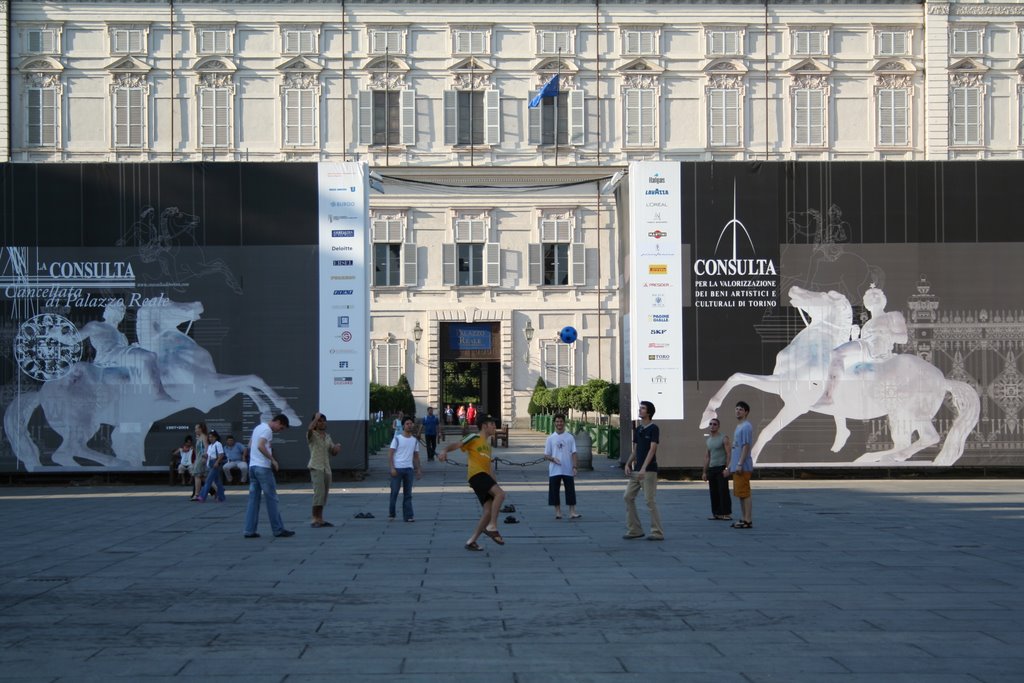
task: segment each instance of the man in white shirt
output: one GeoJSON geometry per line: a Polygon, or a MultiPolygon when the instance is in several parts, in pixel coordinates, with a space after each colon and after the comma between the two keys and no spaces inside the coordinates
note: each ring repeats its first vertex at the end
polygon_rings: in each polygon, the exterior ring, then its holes
{"type": "Polygon", "coordinates": [[[403,489],[403,517],[405,522],[413,522],[414,518],[412,502],[412,492],[414,472],[416,480],[421,477],[421,471],[418,447],[419,443],[413,432],[415,421],[413,417],[404,417],[402,424],[402,432],[395,435],[389,449],[391,484],[389,504],[389,519],[394,519],[396,515],[396,505],[399,489],[403,489]]]}
{"type": "Polygon", "coordinates": [[[576,512],[576,500],[574,480],[578,465],[575,439],[573,435],[565,431],[565,417],[561,413],[554,416],[555,431],[546,439],[544,457],[549,463],[549,504],[555,508],[555,519],[562,519],[560,503],[560,485],[565,484],[565,500],[568,507],[570,519],[576,519],[582,516],[576,512]]]}
{"type": "Polygon", "coordinates": [[[274,536],[279,537],[293,536],[295,532],[285,528],[278,508],[278,498],[274,473],[280,467],[273,455],[271,445],[273,434],[283,430],[289,426],[289,420],[285,415],[279,414],[267,423],[262,423],[254,429],[250,443],[249,471],[250,487],[244,533],[245,538],[258,538],[257,528],[261,495],[266,495],[268,515],[274,536]]]}

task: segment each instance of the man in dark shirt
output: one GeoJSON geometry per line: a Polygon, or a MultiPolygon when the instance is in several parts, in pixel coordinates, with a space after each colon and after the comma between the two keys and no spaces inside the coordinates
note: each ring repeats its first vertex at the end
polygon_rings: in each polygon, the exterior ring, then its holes
{"type": "Polygon", "coordinates": [[[656,456],[660,438],[659,429],[652,421],[655,411],[655,405],[648,401],[641,401],[639,408],[640,423],[635,428],[631,454],[624,467],[625,474],[629,478],[624,497],[627,516],[627,532],[622,538],[627,539],[636,539],[645,537],[637,512],[635,500],[641,488],[644,492],[650,516],[651,531],[647,538],[652,541],[663,541],[664,536],[659,513],[656,504],[656,494],[658,470],[656,456]]]}
{"type": "Polygon", "coordinates": [[[435,457],[437,442],[439,422],[438,418],[434,413],[433,407],[428,407],[427,414],[422,421],[422,430],[427,451],[427,457],[428,461],[433,461],[435,457]]]}

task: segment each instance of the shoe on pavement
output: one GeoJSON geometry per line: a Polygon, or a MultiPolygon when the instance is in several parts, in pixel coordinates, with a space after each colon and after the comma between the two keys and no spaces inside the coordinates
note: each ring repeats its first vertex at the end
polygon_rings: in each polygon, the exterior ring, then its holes
{"type": "Polygon", "coordinates": [[[259,538],[261,534],[255,533],[246,533],[245,535],[244,533],[244,538],[259,538]]]}
{"type": "Polygon", "coordinates": [[[273,534],[276,537],[290,537],[295,535],[295,532],[290,530],[285,529],[278,533],[273,534]]]}
{"type": "Polygon", "coordinates": [[[633,534],[627,534],[622,537],[622,538],[626,540],[631,540],[643,538],[645,537],[645,534],[631,535],[633,534]]]}

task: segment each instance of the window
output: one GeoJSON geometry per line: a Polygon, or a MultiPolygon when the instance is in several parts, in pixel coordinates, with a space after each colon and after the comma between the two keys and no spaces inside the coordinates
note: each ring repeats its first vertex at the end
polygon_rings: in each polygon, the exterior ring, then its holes
{"type": "Polygon", "coordinates": [[[625,120],[625,145],[630,146],[651,146],[656,144],[655,130],[656,94],[654,89],[643,89],[635,88],[626,90],[624,94],[625,120]]]}
{"type": "Polygon", "coordinates": [[[547,211],[541,214],[539,221],[540,244],[530,244],[528,254],[529,284],[540,286],[564,286],[585,284],[585,249],[583,243],[572,243],[575,217],[572,211],[555,212],[547,211]]]}
{"type": "Polygon", "coordinates": [[[290,88],[285,90],[285,145],[301,146],[315,145],[317,141],[316,131],[317,125],[316,109],[317,92],[312,89],[302,89],[290,88]]]}
{"type": "Polygon", "coordinates": [[[415,140],[415,93],[411,90],[371,90],[359,92],[359,129],[360,145],[386,145],[413,144],[415,140]]]}
{"type": "Polygon", "coordinates": [[[413,287],[417,281],[416,244],[405,242],[406,224],[406,216],[404,212],[392,213],[374,212],[371,218],[371,237],[373,244],[373,285],[382,287],[408,285],[413,287]]]}
{"type": "Polygon", "coordinates": [[[906,31],[887,31],[878,32],[876,38],[876,54],[879,56],[903,56],[908,54],[908,35],[906,31]]]}
{"type": "Polygon", "coordinates": [[[121,147],[142,148],[144,141],[144,88],[136,86],[123,85],[116,88],[113,93],[114,105],[114,146],[121,147]]]}
{"type": "Polygon", "coordinates": [[[459,55],[479,55],[488,53],[488,31],[485,29],[455,29],[453,32],[453,53],[459,55]]]}
{"type": "Polygon", "coordinates": [[[980,55],[982,52],[982,30],[977,28],[965,29],[954,29],[952,32],[952,52],[956,55],[980,55]]]}
{"type": "Polygon", "coordinates": [[[204,55],[215,54],[228,54],[230,51],[230,35],[228,30],[224,29],[214,29],[206,28],[197,30],[197,52],[204,55]]]}
{"type": "Polygon", "coordinates": [[[878,136],[879,144],[885,146],[904,146],[909,143],[908,120],[908,91],[904,89],[879,89],[878,94],[878,115],[879,129],[878,136]]]}
{"type": "Polygon", "coordinates": [[[572,33],[568,30],[539,30],[537,33],[537,48],[538,54],[545,55],[570,54],[573,52],[572,43],[572,33]]]}
{"type": "Polygon", "coordinates": [[[283,50],[285,54],[293,55],[304,54],[317,54],[317,34],[313,29],[299,28],[288,28],[283,30],[282,34],[283,44],[283,50]]]}
{"type": "Polygon", "coordinates": [[[198,92],[199,98],[199,143],[201,147],[230,147],[230,114],[231,92],[228,87],[201,87],[198,92]]]}
{"type": "Polygon", "coordinates": [[[798,30],[793,33],[793,52],[797,55],[821,55],[825,54],[825,33],[819,30],[798,30]]]}
{"type": "Polygon", "coordinates": [[[401,54],[405,52],[404,45],[404,35],[402,30],[398,29],[370,29],[370,52],[373,54],[401,54]]]}
{"type": "Polygon", "coordinates": [[[28,144],[34,146],[57,146],[57,90],[53,87],[32,87],[27,90],[28,116],[28,144]]]}
{"type": "Polygon", "coordinates": [[[583,90],[564,90],[558,93],[557,101],[555,97],[543,98],[540,107],[528,109],[529,125],[529,143],[535,145],[554,146],[557,130],[557,144],[562,145],[579,145],[584,143],[584,129],[583,90]]]}
{"type": "Polygon", "coordinates": [[[145,40],[145,34],[143,30],[139,28],[125,28],[120,27],[111,29],[111,50],[113,54],[142,54],[146,51],[145,40]]]}
{"type": "Polygon", "coordinates": [[[572,357],[574,345],[557,342],[542,342],[542,375],[547,387],[561,387],[573,385],[572,357]]]}
{"type": "Polygon", "coordinates": [[[486,211],[476,213],[463,213],[456,216],[453,223],[455,244],[443,244],[442,265],[443,283],[447,285],[462,286],[496,286],[500,284],[500,244],[486,241],[489,232],[490,216],[486,211]]]}
{"type": "Polygon", "coordinates": [[[499,116],[499,94],[497,90],[490,89],[479,91],[445,91],[444,99],[445,105],[445,143],[452,146],[461,145],[498,144],[500,139],[499,116]]]}
{"type": "Polygon", "coordinates": [[[394,386],[402,373],[402,346],[399,342],[381,341],[374,343],[373,347],[374,365],[374,381],[379,384],[390,386],[394,386]]]}
{"type": "Polygon", "coordinates": [[[953,144],[960,145],[981,145],[981,92],[979,87],[954,87],[952,93],[953,144]]]}
{"type": "Polygon", "coordinates": [[[740,90],[732,88],[715,88],[708,91],[709,102],[710,146],[740,146],[740,90]]]}
{"type": "Polygon", "coordinates": [[[647,29],[631,28],[622,30],[622,53],[625,55],[654,55],[657,50],[657,31],[653,29],[647,29]]]}
{"type": "Polygon", "coordinates": [[[707,36],[708,40],[707,50],[709,55],[721,56],[724,55],[738,55],[742,54],[741,45],[741,35],[739,31],[733,30],[714,30],[708,32],[707,36]]]}
{"type": "Polygon", "coordinates": [[[822,146],[824,142],[824,91],[817,89],[809,89],[801,88],[793,91],[794,100],[794,144],[802,146],[822,146]]]}
{"type": "Polygon", "coordinates": [[[26,52],[38,54],[55,54],[59,51],[58,46],[57,31],[53,29],[36,28],[30,29],[26,33],[26,52]]]}

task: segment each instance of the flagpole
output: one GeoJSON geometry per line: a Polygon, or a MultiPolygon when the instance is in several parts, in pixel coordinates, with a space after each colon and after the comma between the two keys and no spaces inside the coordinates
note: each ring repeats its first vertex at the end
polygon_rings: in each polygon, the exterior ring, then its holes
{"type": "Polygon", "coordinates": [[[557,54],[558,59],[556,69],[556,76],[558,88],[554,97],[554,132],[555,154],[555,166],[559,166],[558,117],[559,94],[561,89],[560,73],[562,48],[558,47],[557,54]]]}

